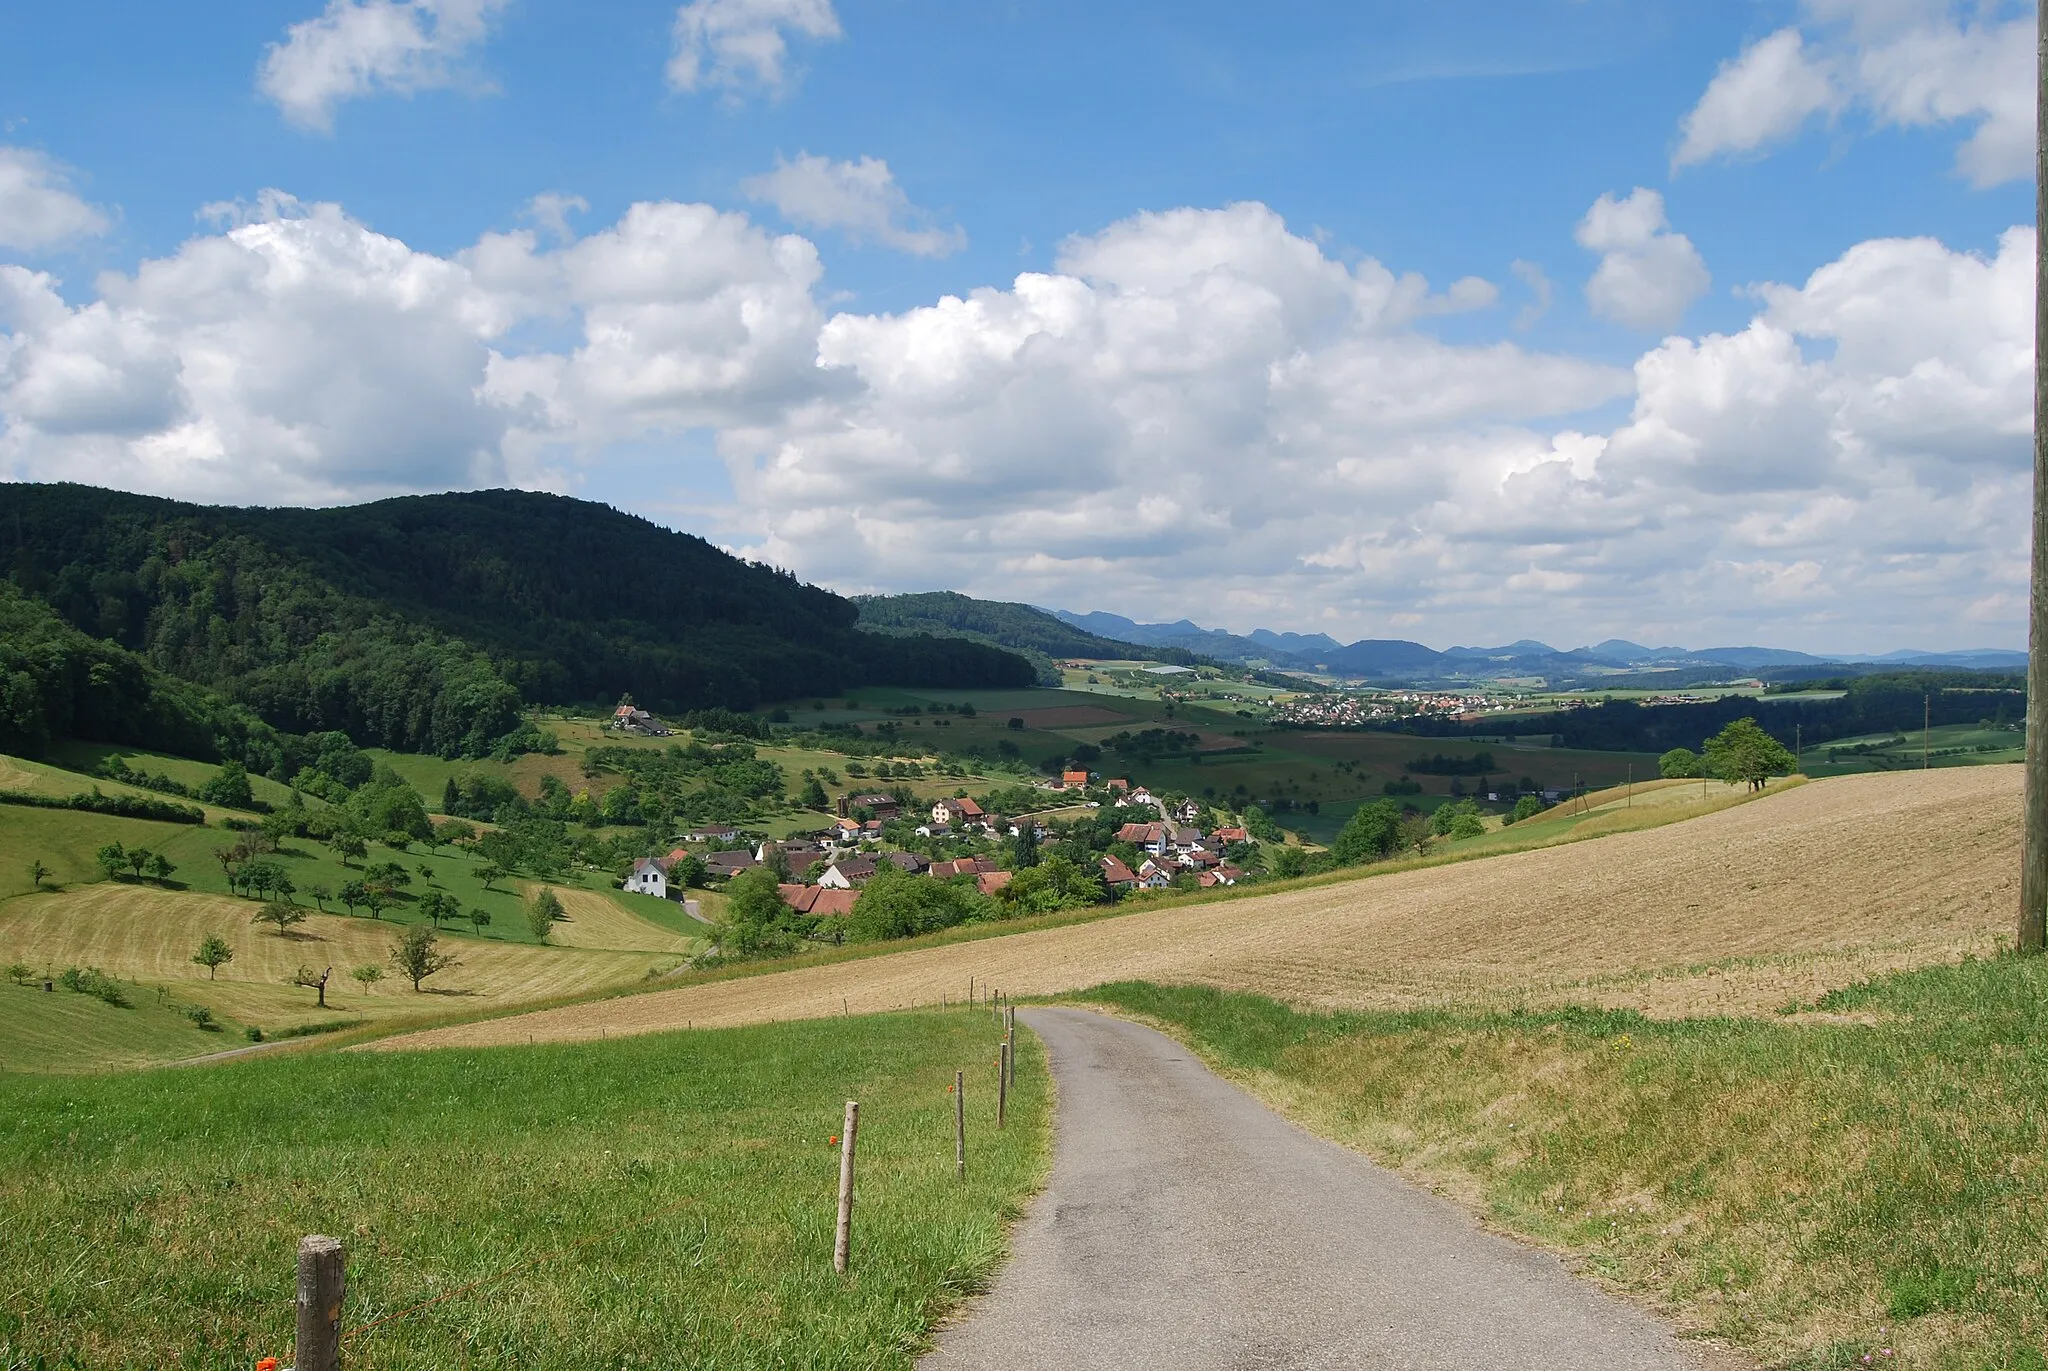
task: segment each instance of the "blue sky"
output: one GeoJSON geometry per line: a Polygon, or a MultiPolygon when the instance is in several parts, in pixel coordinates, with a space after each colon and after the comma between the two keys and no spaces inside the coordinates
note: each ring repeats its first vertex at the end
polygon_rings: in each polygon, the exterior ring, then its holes
{"type": "Polygon", "coordinates": [[[2034,194],[2015,141],[2017,57],[2032,6],[1917,0],[955,5],[907,1],[292,0],[167,9],[82,1],[10,8],[0,67],[0,263],[16,264],[0,317],[0,475],[93,480],[198,499],[330,502],[505,481],[604,498],[849,590],[946,587],[1148,618],[1448,641],[1738,638],[1819,650],[2015,645],[2023,638],[2025,413],[2014,410],[2026,302],[2015,297],[2034,194]]]}

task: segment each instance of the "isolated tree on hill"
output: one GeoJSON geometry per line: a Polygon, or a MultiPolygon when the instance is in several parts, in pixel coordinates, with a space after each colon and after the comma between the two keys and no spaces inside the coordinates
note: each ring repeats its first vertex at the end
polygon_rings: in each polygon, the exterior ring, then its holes
{"type": "Polygon", "coordinates": [[[116,879],[127,861],[125,849],[116,841],[100,846],[95,852],[95,861],[107,879],[116,879]]]}
{"type": "Polygon", "coordinates": [[[279,937],[291,937],[290,928],[305,921],[308,916],[296,906],[283,903],[266,903],[252,919],[252,923],[267,923],[274,926],[275,935],[279,937]]]}
{"type": "Polygon", "coordinates": [[[37,889],[41,888],[46,878],[51,874],[49,868],[39,859],[32,859],[28,865],[27,872],[30,876],[33,887],[37,889]]]}
{"type": "Polygon", "coordinates": [[[322,883],[315,883],[308,887],[308,895],[315,900],[317,906],[324,912],[324,903],[326,899],[334,897],[330,888],[322,883]]]}
{"type": "Polygon", "coordinates": [[[383,978],[384,972],[380,966],[373,963],[355,967],[349,974],[363,987],[364,993],[370,993],[375,984],[383,978]]]}
{"type": "Polygon", "coordinates": [[[1401,809],[1390,800],[1382,799],[1361,805],[1331,844],[1331,855],[1339,864],[1348,865],[1383,859],[1398,850],[1403,843],[1401,809]]]}
{"type": "Polygon", "coordinates": [[[1701,758],[1689,748],[1679,747],[1668,751],[1661,756],[1659,763],[1660,775],[1666,779],[1685,779],[1696,778],[1701,775],[1701,758]]]}
{"type": "Polygon", "coordinates": [[[351,880],[344,883],[337,893],[337,897],[353,915],[358,906],[366,904],[369,891],[366,883],[361,880],[351,880]]]}
{"type": "Polygon", "coordinates": [[[1744,717],[1730,723],[1706,743],[1704,762],[1707,773],[1732,784],[1746,784],[1752,791],[1763,789],[1770,776],[1788,774],[1797,766],[1792,753],[1759,726],[1753,717],[1744,717]]]}
{"type": "Polygon", "coordinates": [[[326,1008],[325,999],[325,989],[332,970],[331,965],[316,974],[309,966],[302,965],[295,972],[292,983],[307,988],[315,988],[317,992],[317,1007],[326,1008]]]}
{"type": "Polygon", "coordinates": [[[530,931],[536,940],[543,943],[547,942],[555,922],[565,916],[565,912],[558,898],[549,890],[543,889],[537,892],[527,907],[527,916],[530,931]]]}
{"type": "Polygon", "coordinates": [[[147,848],[137,847],[125,850],[124,859],[136,878],[140,879],[144,868],[154,854],[147,848]]]}
{"type": "Polygon", "coordinates": [[[404,929],[393,949],[392,960],[395,967],[410,980],[415,992],[419,992],[423,981],[434,974],[459,964],[457,957],[436,951],[438,936],[433,928],[421,925],[413,925],[404,929]]]}
{"type": "Polygon", "coordinates": [[[1543,806],[1540,796],[1526,793],[1519,797],[1510,817],[1515,822],[1520,822],[1536,816],[1542,812],[1543,806]]]}
{"type": "Polygon", "coordinates": [[[208,968],[210,980],[215,979],[218,967],[232,961],[235,955],[230,945],[217,934],[208,934],[203,939],[191,960],[208,968]]]}
{"type": "Polygon", "coordinates": [[[370,912],[373,919],[381,920],[381,912],[389,903],[388,893],[376,886],[366,886],[363,898],[363,904],[370,912]]]}
{"type": "Polygon", "coordinates": [[[159,883],[167,882],[177,868],[161,851],[151,855],[146,865],[149,878],[159,883]]]}
{"type": "Polygon", "coordinates": [[[484,889],[488,891],[492,888],[495,882],[502,880],[509,874],[504,868],[494,863],[487,863],[477,869],[476,874],[484,889]]]}
{"type": "Polygon", "coordinates": [[[362,860],[367,854],[367,844],[363,838],[357,834],[344,830],[336,833],[328,839],[328,845],[345,867],[352,860],[362,860]]]}
{"type": "Polygon", "coordinates": [[[202,802],[228,808],[249,809],[253,807],[254,798],[246,768],[238,761],[229,760],[222,765],[218,772],[201,787],[198,797],[202,802]]]}
{"type": "Polygon", "coordinates": [[[478,907],[473,907],[467,911],[467,916],[472,925],[473,931],[479,933],[492,924],[492,917],[488,910],[478,907]]]}

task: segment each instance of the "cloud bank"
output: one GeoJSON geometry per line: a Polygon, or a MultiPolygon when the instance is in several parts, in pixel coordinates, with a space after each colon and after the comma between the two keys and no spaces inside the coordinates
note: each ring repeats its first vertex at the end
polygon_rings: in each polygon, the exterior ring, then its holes
{"type": "MultiPolygon", "coordinates": [[[[1761,286],[1748,325],[1725,335],[1669,336],[1624,369],[1503,341],[1445,342],[1431,321],[1497,303],[1492,284],[1471,278],[1441,290],[1372,259],[1339,262],[1257,202],[1139,214],[1064,243],[1052,269],[896,313],[833,312],[821,299],[822,260],[812,241],[703,204],[641,202],[587,237],[572,236],[561,195],[532,211],[538,227],[490,235],[447,257],[419,251],[326,205],[270,193],[224,225],[69,302],[50,273],[0,265],[0,472],[14,479],[72,479],[213,500],[331,503],[417,490],[510,483],[578,491],[644,508],[650,491],[622,492],[607,476],[612,453],[630,448],[645,481],[650,451],[715,450],[734,496],[667,512],[735,547],[847,589],[957,587],[979,594],[1223,623],[1483,639],[1531,623],[1563,636],[1762,637],[1820,648],[2017,640],[2024,604],[2031,381],[2032,230],[2014,227],[1986,257],[1920,238],[1862,242],[1799,282],[1761,286]]],[[[1672,236],[1652,193],[1598,203],[1581,232],[1603,255],[1643,253],[1672,236]]]]}

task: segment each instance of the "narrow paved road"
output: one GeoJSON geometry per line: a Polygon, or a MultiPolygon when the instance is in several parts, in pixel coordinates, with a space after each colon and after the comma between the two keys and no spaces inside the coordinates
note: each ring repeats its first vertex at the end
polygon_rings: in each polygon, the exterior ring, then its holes
{"type": "Polygon", "coordinates": [[[1378,1371],[1565,1371],[1693,1371],[1709,1363],[1650,1318],[1569,1275],[1554,1258],[1480,1231],[1464,1213],[1339,1146],[1313,1138],[1210,1072],[1179,1044],[1150,1029],[1073,1009],[1019,1011],[1049,1048],[1059,1093],[1053,1179],[1017,1230],[1014,1256],[991,1291],[942,1332],[926,1371],[1007,1371],[1046,1366],[1060,1371],[1374,1368],[1378,1371]]]}

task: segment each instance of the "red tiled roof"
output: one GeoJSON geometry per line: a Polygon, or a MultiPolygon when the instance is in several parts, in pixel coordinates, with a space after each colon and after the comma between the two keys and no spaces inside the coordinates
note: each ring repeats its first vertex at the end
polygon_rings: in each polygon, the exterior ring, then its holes
{"type": "Polygon", "coordinates": [[[976,878],[977,887],[982,894],[991,895],[1009,884],[1013,878],[1013,872],[998,870],[979,873],[976,878]]]}
{"type": "Polygon", "coordinates": [[[1138,878],[1121,860],[1113,856],[1104,856],[1100,862],[1105,880],[1112,884],[1120,884],[1135,883],[1138,878]]]}

